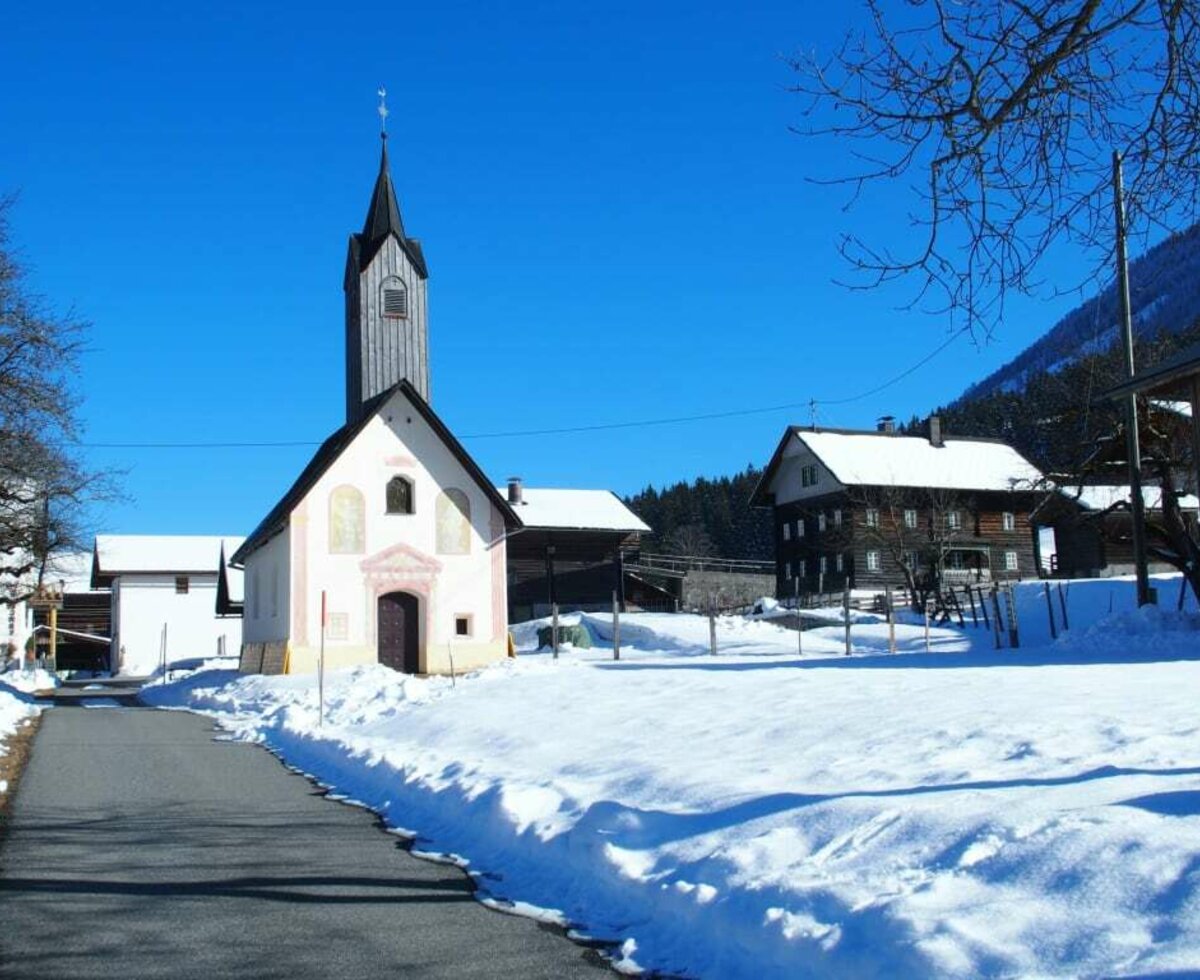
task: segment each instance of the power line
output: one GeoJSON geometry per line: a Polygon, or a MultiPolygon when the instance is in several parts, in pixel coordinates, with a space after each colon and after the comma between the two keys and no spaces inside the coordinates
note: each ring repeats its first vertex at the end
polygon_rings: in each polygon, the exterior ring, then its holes
{"type": "MultiPolygon", "coordinates": [[[[758,415],[802,408],[813,410],[818,406],[844,405],[859,401],[887,389],[915,372],[941,354],[970,329],[964,326],[924,357],[903,371],[878,385],[852,396],[830,400],[811,399],[768,406],[668,417],[550,428],[473,433],[459,437],[465,440],[474,440],[572,434],[651,427],[758,415]]],[[[313,447],[321,444],[317,441],[240,441],[236,442],[130,442],[78,443],[78,447],[93,449],[219,449],[313,447]]]]}

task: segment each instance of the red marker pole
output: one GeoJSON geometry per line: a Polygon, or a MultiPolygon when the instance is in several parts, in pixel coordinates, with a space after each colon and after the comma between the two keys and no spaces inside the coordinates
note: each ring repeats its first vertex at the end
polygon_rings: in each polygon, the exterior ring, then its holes
{"type": "Polygon", "coordinates": [[[324,703],[323,691],[324,687],[325,651],[325,636],[327,616],[327,600],[326,591],[322,589],[321,596],[320,627],[320,645],[318,671],[319,701],[319,727],[323,727],[324,703]]]}

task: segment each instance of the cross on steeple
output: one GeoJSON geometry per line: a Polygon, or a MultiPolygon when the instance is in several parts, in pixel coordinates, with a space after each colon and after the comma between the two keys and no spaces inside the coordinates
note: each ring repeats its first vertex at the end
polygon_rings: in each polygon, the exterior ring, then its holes
{"type": "Polygon", "coordinates": [[[379,105],[377,109],[381,122],[381,140],[387,140],[386,125],[386,121],[389,114],[386,104],[386,100],[387,92],[385,86],[380,86],[377,93],[380,99],[379,105]]]}

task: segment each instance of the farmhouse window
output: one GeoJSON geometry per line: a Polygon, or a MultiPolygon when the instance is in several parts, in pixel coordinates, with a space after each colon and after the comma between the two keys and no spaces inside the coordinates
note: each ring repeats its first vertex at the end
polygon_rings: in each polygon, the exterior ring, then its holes
{"type": "Polygon", "coordinates": [[[790,521],[784,521],[782,529],[782,537],[784,541],[791,541],[791,528],[792,526],[790,521]]]}
{"type": "Polygon", "coordinates": [[[797,539],[804,538],[805,536],[805,521],[803,517],[797,519],[796,524],[796,535],[797,539]]]}
{"type": "Polygon", "coordinates": [[[1017,571],[1019,568],[1017,551],[1005,551],[1005,569],[1008,571],[1017,571]]]}
{"type": "Polygon", "coordinates": [[[869,550],[866,554],[866,563],[868,571],[878,572],[880,569],[880,552],[876,550],[869,550]]]}
{"type": "Polygon", "coordinates": [[[949,530],[957,530],[961,528],[961,520],[960,513],[956,510],[947,512],[947,516],[946,523],[949,530]]]}
{"type": "Polygon", "coordinates": [[[823,511],[818,514],[818,532],[822,532],[826,531],[827,525],[827,521],[825,513],[823,511]]]}
{"type": "Polygon", "coordinates": [[[920,551],[912,550],[905,553],[909,569],[914,571],[920,568],[920,551]]]}
{"type": "Polygon", "coordinates": [[[388,482],[386,490],[386,512],[390,514],[414,514],[414,491],[412,482],[401,476],[395,476],[388,482]]]}
{"type": "Polygon", "coordinates": [[[176,594],[189,594],[189,578],[186,576],[175,576],[175,590],[176,594]]]}
{"type": "Polygon", "coordinates": [[[792,578],[792,565],[790,561],[786,561],[784,565],[784,573],[783,578],[787,580],[792,578]]]}
{"type": "Polygon", "coordinates": [[[462,637],[471,635],[471,617],[468,615],[460,615],[455,617],[455,635],[462,637]]]}
{"type": "Polygon", "coordinates": [[[1002,515],[1002,527],[1004,531],[1011,531],[1015,530],[1015,514],[1011,512],[1004,512],[1002,515]]]}
{"type": "Polygon", "coordinates": [[[916,509],[906,509],[904,512],[904,524],[906,528],[913,529],[917,527],[918,523],[918,517],[916,509]]]}
{"type": "Polygon", "coordinates": [[[844,556],[841,552],[836,555],[836,570],[839,574],[844,572],[844,556]]]}
{"type": "Polygon", "coordinates": [[[875,508],[867,508],[865,516],[865,522],[867,527],[875,528],[879,526],[879,510],[875,508]]]}
{"type": "Polygon", "coordinates": [[[821,555],[819,561],[819,571],[822,575],[826,574],[827,570],[828,563],[827,556],[821,555]]]}
{"type": "Polygon", "coordinates": [[[840,528],[842,525],[842,509],[835,509],[833,512],[833,521],[835,528],[840,528]]]}
{"type": "Polygon", "coordinates": [[[813,486],[817,484],[817,469],[815,464],[810,464],[802,467],[801,472],[801,481],[803,487],[813,486]]]}

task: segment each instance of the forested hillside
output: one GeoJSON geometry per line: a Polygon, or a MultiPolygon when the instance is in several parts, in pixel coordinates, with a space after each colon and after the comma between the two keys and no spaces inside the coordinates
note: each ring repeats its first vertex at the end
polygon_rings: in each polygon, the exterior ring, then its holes
{"type": "Polygon", "coordinates": [[[747,502],[762,473],[752,465],[736,476],[711,479],[701,477],[690,483],[682,481],[660,491],[650,486],[625,501],[653,530],[655,535],[644,542],[645,549],[664,553],[715,556],[730,558],[772,560],[774,556],[772,534],[772,518],[769,510],[752,510],[747,502]]]}
{"type": "MultiPolygon", "coordinates": [[[[1131,306],[1136,339],[1152,341],[1161,335],[1187,331],[1200,315],[1200,223],[1177,235],[1173,235],[1130,264],[1131,306]]],[[[1000,392],[1020,393],[1039,373],[1060,371],[1071,362],[1110,350],[1119,336],[1119,311],[1116,290],[1112,285],[1096,297],[1085,302],[1061,319],[1040,339],[990,376],[968,387],[955,406],[1000,392]]]]}

